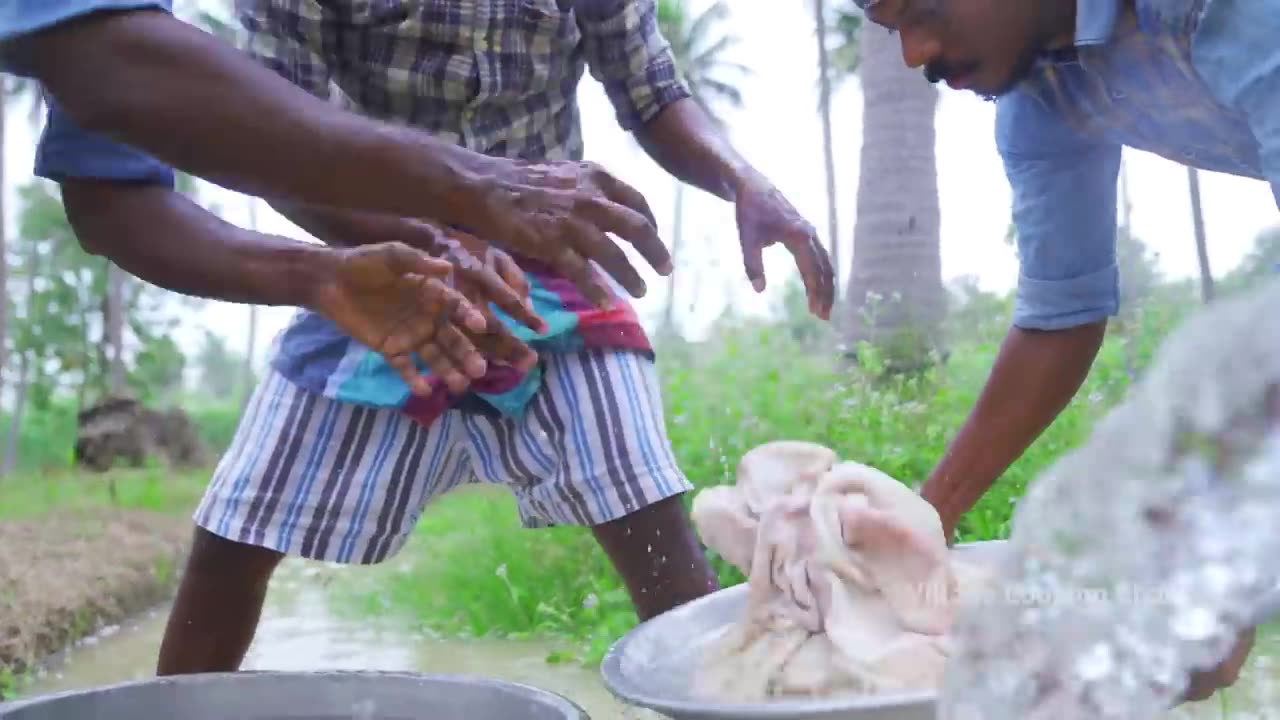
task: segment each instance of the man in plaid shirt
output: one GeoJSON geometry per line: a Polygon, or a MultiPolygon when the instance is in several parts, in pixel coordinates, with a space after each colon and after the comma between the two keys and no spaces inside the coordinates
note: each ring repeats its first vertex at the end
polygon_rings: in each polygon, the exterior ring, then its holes
{"type": "MultiPolygon", "coordinates": [[[[470,387],[446,371],[429,377],[436,391],[425,399],[414,397],[385,362],[316,314],[301,311],[276,342],[271,372],[259,387],[196,515],[196,540],[161,649],[160,674],[238,669],[253,635],[269,579],[280,558],[289,554],[340,563],[379,563],[400,549],[427,502],[461,484],[475,481],[505,485],[515,494],[524,526],[588,525],[623,578],[642,620],[715,590],[716,581],[679,500],[692,487],[677,465],[666,433],[652,349],[628,300],[610,287],[608,308],[586,300],[575,285],[537,261],[515,256],[547,331],[538,334],[495,310],[510,330],[539,353],[539,363],[527,372],[494,362],[470,387]]],[[[579,160],[584,152],[575,93],[586,68],[604,85],[622,127],[634,133],[648,153],[673,176],[735,204],[746,272],[758,292],[764,288],[761,250],[779,242],[796,256],[814,314],[827,318],[833,298],[833,273],[814,231],[772,185],[737,154],[680,82],[668,43],[657,30],[655,0],[237,0],[252,55],[284,77],[321,97],[378,118],[407,123],[481,154],[531,161],[579,160]]],[[[354,245],[393,239],[416,246],[431,242],[413,219],[275,203],[282,213],[329,245],[354,245]]],[[[452,239],[463,247],[483,245],[456,226],[452,239]]],[[[645,290],[639,276],[618,278],[637,297],[645,290]]]]}

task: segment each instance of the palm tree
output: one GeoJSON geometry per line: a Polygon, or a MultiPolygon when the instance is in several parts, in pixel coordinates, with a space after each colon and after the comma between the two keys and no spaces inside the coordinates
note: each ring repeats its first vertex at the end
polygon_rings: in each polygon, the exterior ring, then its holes
{"type": "MultiPolygon", "coordinates": [[[[716,109],[723,106],[736,109],[742,107],[742,96],[738,87],[722,74],[736,71],[740,76],[751,72],[744,65],[725,59],[724,53],[738,43],[738,38],[730,33],[717,33],[717,26],[729,17],[729,8],[725,0],[717,0],[695,17],[690,16],[685,0],[659,0],[657,10],[660,32],[671,45],[678,71],[694,99],[716,125],[723,128],[726,122],[716,109]]],[[[683,244],[683,228],[684,184],[676,179],[674,191],[674,216],[671,249],[671,255],[676,262],[683,244]]],[[[668,282],[662,332],[671,333],[674,328],[675,282],[673,277],[668,282]]]]}
{"type": "MultiPolygon", "coordinates": [[[[4,372],[8,364],[9,316],[8,297],[9,269],[8,265],[7,208],[4,201],[6,196],[6,179],[3,160],[7,125],[7,112],[17,99],[28,98],[30,105],[27,120],[32,129],[38,128],[42,122],[45,106],[39,85],[30,79],[0,74],[0,299],[0,354],[0,391],[5,385],[4,372]]],[[[11,458],[0,459],[0,475],[10,468],[13,463],[11,458]]],[[[10,422],[15,422],[11,413],[10,422]]]]}
{"type": "Polygon", "coordinates": [[[812,0],[818,49],[819,76],[818,80],[819,112],[822,123],[824,162],[828,211],[828,238],[831,262],[837,273],[835,280],[838,300],[841,270],[837,195],[832,127],[831,98],[837,86],[857,71],[857,37],[862,17],[851,8],[839,7],[832,13],[827,0],[812,0]]]}
{"type": "Polygon", "coordinates": [[[1200,274],[1202,302],[1207,303],[1213,301],[1215,290],[1214,281],[1208,257],[1206,233],[1204,224],[1200,193],[1199,178],[1199,172],[1195,167],[1187,166],[1188,180],[1194,233],[1200,274]]]}
{"type": "MultiPolygon", "coordinates": [[[[242,385],[241,412],[245,410],[252,395],[254,380],[253,364],[256,351],[256,340],[258,323],[259,309],[257,305],[249,304],[249,319],[247,331],[247,342],[241,381],[242,385]]],[[[257,231],[258,227],[257,214],[258,198],[252,196],[247,198],[248,204],[249,230],[257,231]]]]}
{"type": "MultiPolygon", "coordinates": [[[[819,76],[819,110],[822,126],[822,137],[828,211],[828,240],[832,266],[839,273],[840,263],[838,225],[838,214],[836,200],[835,170],[831,110],[832,82],[831,59],[828,44],[830,26],[828,21],[826,0],[812,0],[817,40],[819,76]]],[[[839,276],[834,281],[839,287],[839,276]]]]}
{"type": "Polygon", "coordinates": [[[891,370],[908,370],[927,366],[931,351],[943,352],[941,332],[946,310],[946,296],[941,277],[940,242],[940,214],[937,183],[935,117],[939,93],[922,75],[903,64],[897,40],[883,28],[866,24],[857,36],[859,61],[857,67],[864,95],[863,132],[852,266],[848,294],[848,337],[852,343],[867,341],[880,347],[891,370]]]}

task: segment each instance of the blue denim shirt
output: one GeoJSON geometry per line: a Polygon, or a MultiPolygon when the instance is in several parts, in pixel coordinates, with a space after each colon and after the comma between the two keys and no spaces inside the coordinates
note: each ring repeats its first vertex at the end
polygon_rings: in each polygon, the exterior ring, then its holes
{"type": "MultiPolygon", "coordinates": [[[[55,100],[45,94],[49,109],[48,120],[36,151],[35,175],[49,179],[82,178],[150,182],[174,186],[174,173],[170,168],[147,154],[102,136],[89,133],[78,127],[58,106],[55,100]]],[[[51,28],[59,24],[97,12],[149,8],[171,11],[172,0],[0,0],[0,49],[10,40],[51,28]]],[[[29,76],[29,71],[19,61],[0,52],[0,71],[29,76]]]]}
{"type": "Polygon", "coordinates": [[[1021,267],[1015,301],[1014,324],[1023,328],[1052,330],[1073,327],[1113,316],[1119,309],[1119,282],[1115,253],[1118,174],[1122,147],[1129,145],[1197,168],[1268,180],[1280,203],[1280,0],[1136,0],[1131,13],[1121,0],[1078,0],[1075,48],[1044,59],[1030,80],[997,101],[996,140],[1011,185],[1021,267]]]}

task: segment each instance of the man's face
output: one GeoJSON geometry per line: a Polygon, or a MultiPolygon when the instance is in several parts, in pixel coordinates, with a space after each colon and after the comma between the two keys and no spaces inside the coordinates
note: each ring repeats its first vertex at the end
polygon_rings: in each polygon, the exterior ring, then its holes
{"type": "Polygon", "coordinates": [[[896,32],[900,38],[904,61],[910,67],[923,69],[930,82],[945,81],[954,89],[967,89],[989,98],[1005,94],[1026,78],[1033,68],[1038,54],[1048,43],[1040,24],[1039,1],[1032,0],[874,0],[865,12],[870,21],[896,32]]]}

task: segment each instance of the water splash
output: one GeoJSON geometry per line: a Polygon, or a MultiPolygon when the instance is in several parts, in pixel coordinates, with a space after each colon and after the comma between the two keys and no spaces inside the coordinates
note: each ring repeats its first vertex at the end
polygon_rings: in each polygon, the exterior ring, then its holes
{"type": "Polygon", "coordinates": [[[1274,605],[1280,537],[1272,523],[1280,508],[1280,280],[1204,309],[1167,339],[1149,371],[1124,402],[1107,416],[1084,446],[1060,460],[1032,486],[1016,512],[1007,555],[999,570],[1006,592],[990,594],[962,614],[956,628],[957,651],[948,667],[938,705],[940,720],[1076,720],[1080,718],[1142,720],[1167,711],[1181,697],[1191,671],[1212,666],[1228,654],[1240,630],[1256,624],[1274,605]]]}

